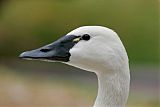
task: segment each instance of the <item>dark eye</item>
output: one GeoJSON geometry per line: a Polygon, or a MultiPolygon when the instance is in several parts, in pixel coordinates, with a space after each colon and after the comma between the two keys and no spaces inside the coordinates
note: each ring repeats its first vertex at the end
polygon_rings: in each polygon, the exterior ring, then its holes
{"type": "Polygon", "coordinates": [[[90,40],[90,35],[88,34],[84,34],[81,38],[82,40],[86,40],[86,41],[90,40]]]}

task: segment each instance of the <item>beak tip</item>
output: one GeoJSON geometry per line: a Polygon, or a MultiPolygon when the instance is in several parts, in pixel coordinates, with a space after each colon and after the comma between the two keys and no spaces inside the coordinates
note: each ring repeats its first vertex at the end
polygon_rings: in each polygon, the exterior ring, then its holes
{"type": "Polygon", "coordinates": [[[19,58],[23,58],[22,59],[26,57],[25,53],[27,52],[24,52],[20,54],[19,57],[19,58]]]}

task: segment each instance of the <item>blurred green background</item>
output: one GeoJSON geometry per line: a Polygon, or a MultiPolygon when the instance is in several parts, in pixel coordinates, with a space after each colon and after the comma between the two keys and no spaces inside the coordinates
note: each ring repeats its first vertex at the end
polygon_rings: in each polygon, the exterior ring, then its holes
{"type": "Polygon", "coordinates": [[[131,90],[127,107],[158,107],[159,102],[158,97],[158,92],[159,84],[158,86],[159,46],[159,42],[158,27],[159,13],[158,8],[159,4],[159,0],[1,0],[0,3],[0,88],[0,107],[92,107],[97,91],[97,80],[95,75],[81,70],[57,63],[50,63],[34,61],[24,61],[17,58],[19,54],[24,51],[34,49],[49,43],[64,35],[75,28],[86,25],[99,25],[108,27],[114,30],[118,33],[126,48],[130,59],[131,77],[131,90]]]}

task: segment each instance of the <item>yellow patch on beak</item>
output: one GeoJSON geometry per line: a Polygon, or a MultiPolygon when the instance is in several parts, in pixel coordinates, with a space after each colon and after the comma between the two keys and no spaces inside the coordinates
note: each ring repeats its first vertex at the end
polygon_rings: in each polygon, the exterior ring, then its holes
{"type": "Polygon", "coordinates": [[[79,42],[80,41],[80,37],[78,38],[76,38],[72,41],[75,42],[79,42]]]}

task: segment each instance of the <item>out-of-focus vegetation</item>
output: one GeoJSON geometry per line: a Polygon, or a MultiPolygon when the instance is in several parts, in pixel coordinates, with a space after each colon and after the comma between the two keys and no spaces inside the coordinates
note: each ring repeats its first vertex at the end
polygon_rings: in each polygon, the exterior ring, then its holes
{"type": "Polygon", "coordinates": [[[19,53],[25,50],[35,48],[53,41],[59,37],[64,35],[68,32],[80,26],[87,25],[100,25],[108,27],[114,29],[118,33],[125,45],[127,49],[130,59],[130,63],[139,63],[152,64],[150,63],[158,64],[158,4],[158,0],[70,0],[68,1],[60,0],[7,0],[1,3],[0,26],[0,58],[6,58],[17,57],[19,53]]]}

